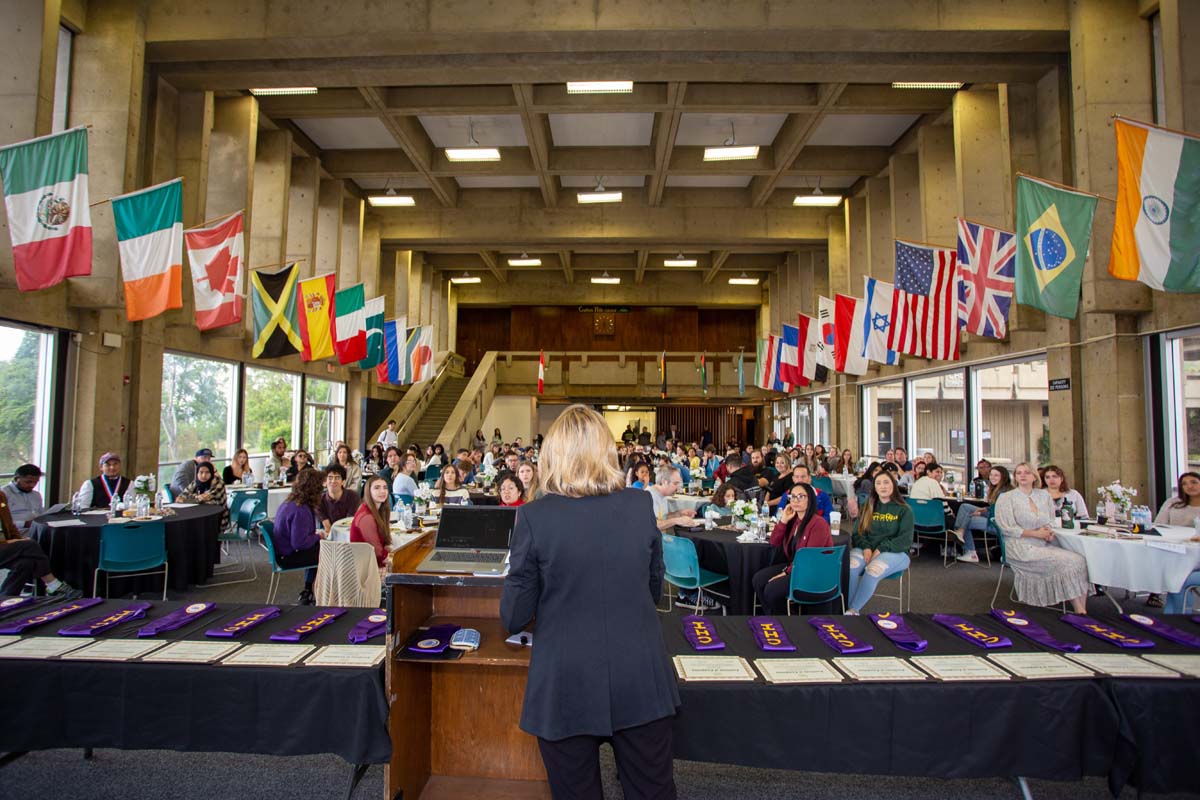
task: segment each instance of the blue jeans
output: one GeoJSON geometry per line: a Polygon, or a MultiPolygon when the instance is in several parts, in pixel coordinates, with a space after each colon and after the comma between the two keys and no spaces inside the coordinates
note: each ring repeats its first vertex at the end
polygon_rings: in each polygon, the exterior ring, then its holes
{"type": "Polygon", "coordinates": [[[965,552],[972,552],[976,550],[973,538],[972,531],[977,530],[982,531],[987,529],[987,513],[985,509],[983,514],[977,516],[973,513],[979,509],[975,506],[964,502],[959,508],[955,524],[955,530],[964,530],[963,547],[965,552]]]}
{"type": "Polygon", "coordinates": [[[865,605],[874,593],[879,582],[888,576],[906,569],[910,563],[909,556],[905,553],[877,552],[869,564],[865,564],[863,550],[859,548],[855,548],[850,551],[849,560],[849,599],[848,607],[857,611],[865,605]]]}
{"type": "Polygon", "coordinates": [[[1169,614],[1178,614],[1183,613],[1184,601],[1189,588],[1193,586],[1200,586],[1200,571],[1193,571],[1185,581],[1180,591],[1167,594],[1164,606],[1164,613],[1169,614]]]}

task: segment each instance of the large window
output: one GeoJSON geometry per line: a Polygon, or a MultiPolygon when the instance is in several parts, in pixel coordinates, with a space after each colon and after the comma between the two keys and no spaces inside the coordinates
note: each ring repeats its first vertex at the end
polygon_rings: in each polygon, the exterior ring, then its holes
{"type": "Polygon", "coordinates": [[[1185,471],[1200,471],[1200,329],[1164,336],[1164,368],[1163,375],[1165,387],[1163,417],[1167,426],[1165,441],[1167,453],[1167,473],[1165,482],[1172,493],[1177,477],[1185,471]]]}
{"type": "Polygon", "coordinates": [[[795,399],[796,443],[799,447],[808,444],[823,444],[827,447],[831,446],[830,435],[830,392],[823,392],[801,396],[795,399]]]}
{"type": "Polygon", "coordinates": [[[893,382],[868,385],[863,387],[863,455],[869,458],[881,457],[889,450],[897,446],[906,446],[907,442],[905,420],[904,383],[901,379],[893,382]]]}
{"type": "Polygon", "coordinates": [[[243,394],[244,416],[242,444],[253,457],[265,456],[275,438],[284,437],[290,449],[298,447],[301,406],[301,375],[279,371],[247,367],[245,371],[245,386],[243,394]]]}
{"type": "Polygon", "coordinates": [[[33,463],[49,473],[53,466],[50,451],[54,385],[55,339],[53,334],[22,327],[3,324],[0,328],[0,476],[5,483],[19,465],[33,463]]]}
{"type": "Polygon", "coordinates": [[[975,383],[971,391],[977,403],[974,417],[980,421],[975,429],[977,451],[980,457],[1011,469],[1019,462],[1047,465],[1050,457],[1047,365],[1044,359],[972,369],[971,373],[975,383]]]}
{"type": "Polygon", "coordinates": [[[72,31],[64,26],[59,26],[56,57],[54,95],[52,113],[52,132],[60,132],[66,129],[68,118],[73,39],[74,35],[72,31]]]}
{"type": "Polygon", "coordinates": [[[913,437],[910,456],[931,452],[941,465],[957,472],[960,479],[967,464],[967,425],[966,421],[964,373],[960,370],[910,380],[911,415],[913,420],[913,437]]]}
{"type": "Polygon", "coordinates": [[[236,437],[236,409],[238,366],[233,363],[166,353],[163,362],[159,463],[158,476],[160,483],[170,480],[179,462],[193,458],[198,449],[209,448],[214,452],[214,462],[220,467],[230,459],[236,437]]]}
{"type": "Polygon", "coordinates": [[[345,423],[344,419],[345,399],[345,384],[309,378],[305,381],[304,406],[305,434],[305,447],[312,453],[318,464],[323,464],[333,459],[334,443],[345,439],[345,423]]]}

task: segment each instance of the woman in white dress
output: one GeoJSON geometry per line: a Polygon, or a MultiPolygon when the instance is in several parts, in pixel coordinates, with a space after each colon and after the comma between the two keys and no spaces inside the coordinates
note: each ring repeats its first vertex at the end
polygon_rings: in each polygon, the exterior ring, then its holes
{"type": "Polygon", "coordinates": [[[1014,572],[1014,583],[1018,600],[1033,605],[1048,606],[1069,600],[1075,613],[1086,614],[1086,599],[1090,589],[1086,562],[1082,556],[1055,546],[1051,521],[1056,515],[1052,498],[1046,490],[1035,488],[1038,473],[1027,463],[1022,462],[1016,466],[1013,477],[1017,488],[1001,495],[996,502],[995,521],[1004,538],[1006,557],[1014,572]]]}

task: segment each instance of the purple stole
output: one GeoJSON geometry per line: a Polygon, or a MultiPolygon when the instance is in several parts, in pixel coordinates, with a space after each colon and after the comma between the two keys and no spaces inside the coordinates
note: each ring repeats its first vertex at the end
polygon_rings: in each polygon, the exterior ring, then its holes
{"type": "Polygon", "coordinates": [[[1200,637],[1175,627],[1160,619],[1138,614],[1123,614],[1122,618],[1144,629],[1152,632],[1172,642],[1194,648],[1200,648],[1200,637]]]}
{"type": "Polygon", "coordinates": [[[97,617],[79,624],[69,626],[59,629],[58,634],[64,636],[77,636],[86,637],[95,636],[123,623],[144,618],[147,610],[152,607],[152,603],[143,601],[131,604],[108,615],[97,617]]]}
{"type": "Polygon", "coordinates": [[[959,616],[943,614],[934,614],[932,619],[961,638],[984,649],[999,649],[1013,646],[1010,640],[1005,637],[992,634],[971,624],[959,616]]]}
{"type": "Polygon", "coordinates": [[[715,631],[715,626],[709,621],[698,615],[687,615],[682,618],[683,634],[694,650],[700,651],[725,649],[725,644],[715,631]]]}
{"type": "Polygon", "coordinates": [[[47,611],[4,624],[0,628],[0,634],[19,634],[25,631],[86,609],[105,602],[103,598],[84,598],[61,605],[47,611]]]}
{"type": "Polygon", "coordinates": [[[748,623],[754,635],[757,645],[761,650],[770,652],[777,651],[795,651],[796,647],[791,642],[778,621],[771,617],[763,616],[756,616],[748,618],[748,623]]]}
{"type": "Polygon", "coordinates": [[[40,598],[32,596],[27,597],[7,597],[0,601],[0,613],[10,612],[37,602],[40,598]]]}
{"type": "Polygon", "coordinates": [[[820,639],[828,646],[843,655],[872,652],[873,648],[871,644],[863,642],[861,643],[850,637],[841,624],[828,617],[809,617],[808,622],[816,631],[820,639]]]}
{"type": "Polygon", "coordinates": [[[444,652],[448,647],[452,637],[461,627],[457,625],[446,623],[432,626],[424,631],[419,631],[413,636],[414,642],[408,646],[408,650],[421,653],[436,654],[444,652]]]}
{"type": "Polygon", "coordinates": [[[187,625],[192,621],[213,611],[216,607],[216,603],[194,603],[173,612],[138,629],[138,638],[145,638],[152,637],[162,633],[172,631],[187,625]]]}
{"type": "Polygon", "coordinates": [[[1146,649],[1154,647],[1154,643],[1148,640],[1131,637],[1116,629],[1098,622],[1086,615],[1066,614],[1061,617],[1062,621],[1083,632],[1123,649],[1146,649]]]}
{"type": "Polygon", "coordinates": [[[208,630],[205,635],[212,638],[236,638],[246,631],[266,621],[277,617],[282,612],[278,606],[267,606],[244,615],[232,622],[221,627],[208,630]]]}
{"type": "Polygon", "coordinates": [[[1082,648],[1080,644],[1060,640],[1054,637],[1051,633],[1019,611],[1013,610],[1005,610],[993,608],[989,613],[994,617],[1025,637],[1037,643],[1053,649],[1065,652],[1079,652],[1082,648]]]}
{"type": "Polygon", "coordinates": [[[329,608],[316,614],[304,622],[283,631],[276,632],[270,636],[270,641],[289,642],[298,642],[310,634],[331,623],[346,612],[346,608],[329,608]]]}
{"type": "Polygon", "coordinates": [[[383,609],[377,609],[355,625],[348,635],[348,640],[354,644],[360,644],[385,633],[387,618],[383,609]]]}
{"type": "Polygon", "coordinates": [[[908,624],[902,616],[894,616],[889,612],[868,615],[879,631],[900,649],[910,652],[917,653],[925,651],[928,645],[927,641],[921,638],[908,624]]]}

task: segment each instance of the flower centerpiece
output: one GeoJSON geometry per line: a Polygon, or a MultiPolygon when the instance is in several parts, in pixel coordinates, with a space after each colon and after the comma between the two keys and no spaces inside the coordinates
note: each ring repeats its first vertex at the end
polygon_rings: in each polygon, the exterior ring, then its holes
{"type": "Polygon", "coordinates": [[[486,489],[490,488],[497,476],[498,472],[493,464],[488,464],[480,467],[476,473],[476,482],[486,489]]]}
{"type": "Polygon", "coordinates": [[[415,499],[428,502],[432,497],[433,494],[432,489],[426,482],[421,482],[417,484],[414,496],[415,499]]]}
{"type": "Polygon", "coordinates": [[[1123,486],[1119,479],[1106,486],[1098,487],[1098,492],[1106,510],[1106,515],[1109,519],[1122,518],[1128,518],[1134,499],[1137,495],[1137,490],[1132,488],[1123,486]]]}
{"type": "Polygon", "coordinates": [[[135,496],[145,496],[152,499],[156,491],[156,477],[152,474],[138,475],[134,480],[132,486],[135,496]]]}
{"type": "Polygon", "coordinates": [[[744,500],[736,500],[731,507],[733,519],[736,526],[748,526],[757,515],[757,506],[752,502],[744,500]]]}

